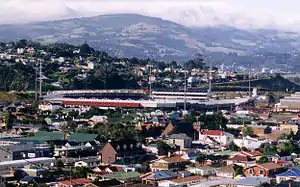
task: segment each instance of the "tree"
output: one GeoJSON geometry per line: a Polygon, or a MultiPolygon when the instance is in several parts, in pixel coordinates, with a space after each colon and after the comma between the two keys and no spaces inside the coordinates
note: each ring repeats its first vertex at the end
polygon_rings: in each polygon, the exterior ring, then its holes
{"type": "Polygon", "coordinates": [[[106,89],[107,85],[107,83],[109,79],[113,74],[113,69],[112,65],[111,65],[107,63],[104,63],[96,69],[94,75],[96,79],[100,79],[101,77],[101,81],[102,79],[104,85],[104,89],[106,89]]]}
{"type": "Polygon", "coordinates": [[[232,141],[229,145],[229,149],[233,151],[238,151],[239,149],[239,147],[233,142],[232,141]]]}
{"type": "Polygon", "coordinates": [[[52,156],[54,156],[54,152],[56,144],[55,146],[54,142],[50,142],[49,144],[50,154],[52,156]]]}
{"type": "Polygon", "coordinates": [[[58,168],[63,168],[64,166],[64,165],[63,161],[59,160],[57,160],[55,166],[58,168]]]}
{"type": "Polygon", "coordinates": [[[170,67],[175,68],[178,66],[176,61],[171,61],[170,66],[170,67]]]}
{"type": "Polygon", "coordinates": [[[267,95],[268,100],[269,104],[270,105],[274,105],[276,102],[276,98],[273,92],[269,92],[267,95]]]}
{"type": "Polygon", "coordinates": [[[289,136],[288,134],[287,139],[292,140],[296,139],[295,138],[295,135],[293,131],[291,129],[289,136]]]}
{"type": "Polygon", "coordinates": [[[158,141],[157,144],[158,151],[158,155],[168,155],[169,152],[172,152],[172,149],[169,145],[162,141],[158,141]]]}
{"type": "Polygon", "coordinates": [[[233,134],[236,138],[237,137],[240,135],[241,130],[239,129],[231,128],[227,128],[226,132],[233,134]]]}
{"type": "Polygon", "coordinates": [[[197,156],[196,160],[199,164],[203,164],[207,159],[207,155],[203,154],[201,154],[197,156]]]}
{"type": "Polygon", "coordinates": [[[243,168],[241,167],[237,167],[235,171],[235,177],[239,175],[243,175],[243,168]]]}
{"type": "Polygon", "coordinates": [[[41,124],[41,126],[40,130],[43,131],[49,131],[48,125],[46,121],[44,119],[41,124]]]}
{"type": "Polygon", "coordinates": [[[89,168],[85,167],[77,167],[71,170],[72,176],[72,177],[77,178],[86,178],[88,173],[92,172],[93,171],[89,168]]]}
{"type": "Polygon", "coordinates": [[[257,162],[260,164],[267,163],[268,162],[268,158],[264,156],[261,156],[257,162]]]}
{"type": "Polygon", "coordinates": [[[252,135],[254,133],[253,128],[248,126],[244,126],[242,130],[242,133],[245,135],[252,135]]]}
{"type": "Polygon", "coordinates": [[[280,146],[281,148],[281,152],[288,153],[290,154],[294,152],[295,148],[295,147],[292,141],[287,141],[289,142],[285,142],[280,146]]]}
{"type": "Polygon", "coordinates": [[[272,128],[271,130],[270,126],[267,126],[264,131],[265,131],[266,134],[270,134],[272,132],[272,128]]]}
{"type": "Polygon", "coordinates": [[[164,70],[166,68],[166,64],[164,62],[160,61],[158,63],[157,61],[154,65],[155,67],[161,70],[164,70]]]}
{"type": "Polygon", "coordinates": [[[74,121],[68,121],[67,124],[61,126],[61,130],[65,132],[71,132],[69,131],[74,132],[77,130],[78,126],[78,124],[74,121]]]}
{"type": "Polygon", "coordinates": [[[217,112],[212,115],[207,115],[205,114],[200,116],[200,121],[204,122],[204,124],[203,128],[211,130],[214,129],[214,130],[217,129],[226,130],[227,128],[226,123],[227,125],[227,121],[228,122],[221,112],[217,112]]]}
{"type": "Polygon", "coordinates": [[[91,54],[92,50],[86,42],[80,47],[80,53],[78,53],[82,56],[86,56],[90,54],[91,54]]]}
{"type": "Polygon", "coordinates": [[[7,130],[8,129],[11,129],[12,127],[13,121],[14,123],[14,119],[15,117],[10,113],[12,112],[8,112],[4,114],[4,121],[6,125],[7,130]]]}
{"type": "Polygon", "coordinates": [[[197,54],[194,59],[188,60],[189,61],[185,63],[185,66],[188,71],[190,71],[195,68],[199,69],[203,69],[205,65],[204,60],[204,59],[203,55],[199,54],[197,54]]]}

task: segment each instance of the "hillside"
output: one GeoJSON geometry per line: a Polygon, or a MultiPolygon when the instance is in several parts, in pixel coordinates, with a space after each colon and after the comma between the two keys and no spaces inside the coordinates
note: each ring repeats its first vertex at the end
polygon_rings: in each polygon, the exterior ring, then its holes
{"type": "MultiPolygon", "coordinates": [[[[297,84],[281,76],[278,75],[276,76],[265,79],[262,79],[251,81],[251,87],[254,87],[259,88],[264,90],[273,91],[286,91],[287,88],[290,91],[300,91],[300,85],[297,84]]],[[[213,89],[216,90],[230,90],[230,88],[233,88],[237,90],[241,89],[246,90],[248,89],[249,82],[247,81],[243,81],[245,82],[241,82],[235,83],[237,82],[224,83],[216,85],[213,85],[213,89]]]]}
{"type": "Polygon", "coordinates": [[[197,53],[203,53],[207,56],[211,56],[213,63],[218,64],[224,63],[230,65],[233,61],[246,64],[256,62],[257,67],[264,63],[273,67],[288,68],[292,65],[297,65],[297,52],[300,47],[300,37],[297,33],[279,31],[270,29],[252,30],[243,30],[228,26],[206,27],[188,27],[169,21],[158,18],[144,16],[133,14],[115,14],[113,15],[105,15],[93,17],[81,18],[53,21],[14,25],[4,25],[0,26],[0,40],[8,40],[29,39],[46,43],[63,42],[74,44],[82,44],[85,40],[92,46],[99,50],[107,52],[113,56],[148,58],[167,60],[189,59],[197,53]],[[295,52],[293,56],[284,53],[295,52]],[[270,60],[266,59],[273,58],[270,60]]]}

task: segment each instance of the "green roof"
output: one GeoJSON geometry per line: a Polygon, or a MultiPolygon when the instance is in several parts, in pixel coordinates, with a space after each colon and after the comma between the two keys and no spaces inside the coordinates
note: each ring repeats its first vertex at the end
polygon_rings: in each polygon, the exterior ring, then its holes
{"type": "Polygon", "coordinates": [[[113,163],[111,164],[114,165],[124,165],[122,166],[128,165],[132,165],[132,162],[125,161],[124,159],[119,159],[121,160],[117,160],[113,163]]]}
{"type": "Polygon", "coordinates": [[[278,153],[275,151],[267,151],[262,154],[265,156],[274,156],[278,153]]]}
{"type": "Polygon", "coordinates": [[[216,152],[215,155],[226,156],[227,155],[231,155],[235,153],[237,153],[237,152],[229,150],[225,150],[227,151],[216,152]]]}
{"type": "Polygon", "coordinates": [[[51,132],[43,131],[40,131],[36,132],[34,136],[24,137],[19,139],[25,140],[29,140],[42,141],[59,140],[63,140],[64,138],[64,133],[62,132],[51,132]]]}
{"type": "Polygon", "coordinates": [[[93,134],[79,133],[72,133],[68,138],[69,141],[78,142],[88,142],[93,141],[97,138],[97,134],[93,134]]]}
{"type": "Polygon", "coordinates": [[[155,143],[152,143],[147,146],[149,147],[157,147],[159,146],[155,143]]]}
{"type": "Polygon", "coordinates": [[[107,178],[111,179],[124,180],[128,179],[135,178],[139,177],[141,174],[137,172],[117,172],[115,173],[106,175],[107,178]]]}

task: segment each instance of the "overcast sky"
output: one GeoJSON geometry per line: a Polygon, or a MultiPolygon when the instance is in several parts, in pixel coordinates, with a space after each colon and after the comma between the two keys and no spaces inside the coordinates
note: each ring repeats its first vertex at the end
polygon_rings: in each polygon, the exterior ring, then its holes
{"type": "Polygon", "coordinates": [[[257,28],[271,28],[295,29],[300,30],[300,14],[298,10],[300,6],[300,0],[0,0],[0,24],[7,23],[22,23],[26,22],[47,20],[68,18],[72,17],[89,16],[112,13],[135,13],[163,18],[183,24],[187,26],[202,26],[224,24],[240,27],[257,28]]]}

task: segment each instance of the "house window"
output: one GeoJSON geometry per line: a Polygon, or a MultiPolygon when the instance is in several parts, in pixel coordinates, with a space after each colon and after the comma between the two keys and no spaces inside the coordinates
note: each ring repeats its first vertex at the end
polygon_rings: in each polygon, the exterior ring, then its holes
{"type": "Polygon", "coordinates": [[[175,144],[175,139],[173,139],[173,144],[175,144]]]}
{"type": "Polygon", "coordinates": [[[251,167],[249,170],[249,174],[252,175],[254,174],[254,171],[251,167]]]}
{"type": "Polygon", "coordinates": [[[264,175],[264,170],[262,169],[260,169],[259,173],[260,175],[264,175]]]}

